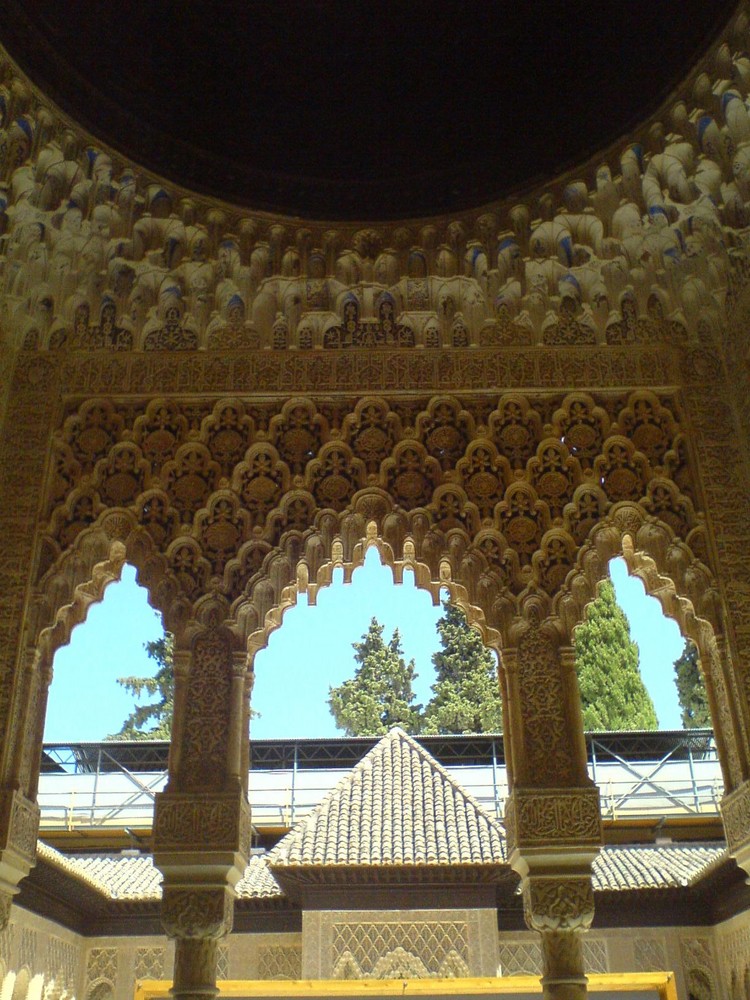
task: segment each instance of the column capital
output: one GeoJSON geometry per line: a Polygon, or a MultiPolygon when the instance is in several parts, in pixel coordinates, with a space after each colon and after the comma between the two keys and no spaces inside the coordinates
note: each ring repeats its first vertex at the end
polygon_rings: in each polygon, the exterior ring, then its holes
{"type": "Polygon", "coordinates": [[[179,939],[218,939],[231,932],[233,924],[234,902],[234,894],[229,885],[184,884],[175,885],[165,884],[162,898],[161,917],[165,931],[169,937],[179,939]]]}
{"type": "Polygon", "coordinates": [[[587,930],[591,925],[594,914],[594,897],[590,873],[578,875],[531,875],[524,880],[523,891],[524,915],[528,928],[542,932],[574,931],[587,930]]]}
{"type": "Polygon", "coordinates": [[[181,883],[181,873],[198,865],[208,881],[214,881],[219,876],[233,886],[242,877],[249,855],[251,832],[250,807],[242,791],[238,789],[228,792],[217,792],[200,794],[165,791],[156,795],[154,826],[154,862],[165,875],[165,885],[174,879],[181,883]]]}

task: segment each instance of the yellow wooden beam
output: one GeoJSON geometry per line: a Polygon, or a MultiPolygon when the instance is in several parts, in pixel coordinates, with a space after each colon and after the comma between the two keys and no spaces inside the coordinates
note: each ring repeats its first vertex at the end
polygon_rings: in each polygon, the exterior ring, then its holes
{"type": "MultiPolygon", "coordinates": [[[[265,980],[225,980],[218,982],[219,996],[229,998],[260,997],[277,998],[343,997],[369,997],[447,996],[525,994],[541,996],[540,979],[535,976],[510,976],[506,977],[474,977],[470,978],[389,980],[301,980],[287,981],[265,980]]],[[[660,1000],[678,1000],[674,974],[669,972],[589,974],[588,989],[590,993],[613,991],[640,993],[657,991],[660,1000]]],[[[136,982],[134,1000],[160,1000],[169,996],[170,981],[140,980],[136,982]]]]}

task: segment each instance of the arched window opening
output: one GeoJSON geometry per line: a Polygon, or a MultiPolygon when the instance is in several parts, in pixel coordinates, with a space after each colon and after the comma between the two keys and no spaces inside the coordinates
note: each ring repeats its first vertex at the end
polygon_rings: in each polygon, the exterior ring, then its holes
{"type": "MultiPolygon", "coordinates": [[[[416,587],[413,573],[405,571],[403,584],[394,584],[392,570],[382,564],[376,547],[369,548],[364,565],[353,572],[351,584],[343,585],[343,569],[335,570],[331,586],[319,591],[315,608],[308,605],[305,595],[300,595],[296,606],[286,611],[281,627],[271,634],[268,646],[255,657],[255,682],[251,704],[259,714],[252,722],[251,732],[253,739],[334,737],[357,732],[356,714],[367,711],[367,693],[341,717],[339,729],[328,705],[332,689],[347,701],[368,677],[369,664],[381,656],[386,667],[390,664],[396,687],[407,679],[413,691],[412,707],[421,706],[413,731],[424,731],[423,711],[435,697],[432,688],[438,678],[431,658],[443,648],[437,626],[446,613],[443,607],[433,605],[429,595],[416,587]],[[355,672],[359,669],[360,682],[355,684],[355,672]],[[409,664],[414,661],[413,676],[409,664]]],[[[452,617],[460,618],[469,634],[493,664],[492,693],[497,695],[496,660],[492,652],[483,648],[478,634],[466,626],[461,613],[452,617]]],[[[464,715],[455,721],[458,733],[470,728],[464,715]]],[[[433,732],[442,732],[440,720],[433,719],[426,729],[433,732]]],[[[499,725],[490,726],[489,712],[484,728],[497,730],[499,725]]],[[[442,716],[450,715],[451,707],[445,707],[442,716]]],[[[461,627],[460,621],[452,622],[453,629],[461,627]]],[[[500,722],[498,711],[493,718],[500,722]]]]}
{"type": "MultiPolygon", "coordinates": [[[[147,591],[136,583],[134,567],[125,564],[120,580],[107,586],[101,601],[90,608],[85,621],[73,629],[70,643],[56,651],[48,702],[38,794],[41,811],[41,837],[54,844],[57,831],[68,837],[80,830],[85,843],[85,830],[94,827],[108,828],[115,842],[126,848],[138,847],[138,828],[151,828],[155,794],[163,788],[166,780],[167,747],[135,752],[118,736],[135,708],[133,694],[118,680],[152,675],[155,665],[147,657],[143,645],[164,636],[160,615],[148,605],[147,591]]],[[[144,689],[142,701],[154,700],[155,696],[144,689]]]]}
{"type": "Polygon", "coordinates": [[[44,734],[45,742],[78,742],[102,740],[117,733],[133,708],[133,697],[117,679],[152,674],[143,645],[164,635],[159,614],[149,605],[146,590],[136,583],[134,567],[125,564],[120,581],[108,585],[101,601],[89,609],[86,620],[74,629],[69,643],[56,652],[53,665],[53,680],[50,688],[44,734]]]}
{"type": "MultiPolygon", "coordinates": [[[[659,730],[679,730],[683,728],[676,678],[675,663],[685,650],[685,641],[676,622],[665,615],[658,600],[646,593],[643,583],[638,577],[630,576],[625,561],[620,558],[610,561],[609,572],[617,604],[625,614],[629,628],[629,637],[637,646],[640,677],[655,711],[659,730]]],[[[623,726],[619,728],[652,728],[640,726],[623,726]]]]}
{"type": "MultiPolygon", "coordinates": [[[[575,630],[576,663],[591,777],[600,787],[602,815],[606,821],[628,818],[638,822],[645,816],[658,816],[662,839],[671,837],[670,820],[718,816],[718,804],[723,792],[721,770],[710,724],[684,732],[675,665],[688,647],[675,621],[664,615],[660,602],[646,593],[642,580],[629,574],[625,561],[619,557],[609,563],[610,580],[601,585],[597,599],[588,606],[585,622],[575,630]]],[[[706,695],[696,657],[691,655],[691,668],[682,687],[691,706],[697,704],[696,688],[706,695]]],[[[705,715],[695,721],[706,722],[705,715]]]]}

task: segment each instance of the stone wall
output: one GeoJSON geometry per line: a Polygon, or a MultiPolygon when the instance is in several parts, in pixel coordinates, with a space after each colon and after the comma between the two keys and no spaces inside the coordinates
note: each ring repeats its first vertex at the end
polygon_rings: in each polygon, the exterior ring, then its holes
{"type": "MultiPolygon", "coordinates": [[[[497,931],[497,915],[492,909],[448,910],[305,912],[302,933],[236,933],[219,946],[218,979],[291,980],[305,978],[415,978],[541,974],[541,947],[538,935],[531,931],[497,931]]],[[[0,936],[0,1000],[132,1000],[134,985],[138,979],[171,979],[175,945],[164,936],[84,937],[16,906],[9,924],[0,936]]],[[[633,928],[593,931],[585,937],[584,950],[587,972],[641,972],[675,970],[679,1000],[744,1000],[750,980],[750,913],[743,913],[713,928],[633,928]]]]}

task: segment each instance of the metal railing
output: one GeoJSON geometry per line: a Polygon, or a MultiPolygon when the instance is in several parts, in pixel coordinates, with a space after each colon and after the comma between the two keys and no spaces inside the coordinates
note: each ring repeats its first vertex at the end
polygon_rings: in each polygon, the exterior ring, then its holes
{"type": "MultiPolygon", "coordinates": [[[[723,787],[716,747],[710,730],[665,733],[587,734],[589,774],[600,787],[603,817],[610,819],[717,815],[723,787]]],[[[45,744],[39,791],[42,830],[78,830],[86,828],[149,828],[152,823],[154,796],[165,786],[168,743],[45,744]]],[[[354,740],[252,741],[253,767],[250,774],[250,800],[255,828],[285,829],[312,810],[377,741],[369,738],[354,740]]],[[[504,802],[509,790],[501,736],[427,737],[419,739],[450,773],[490,814],[502,820],[504,802]]]]}

